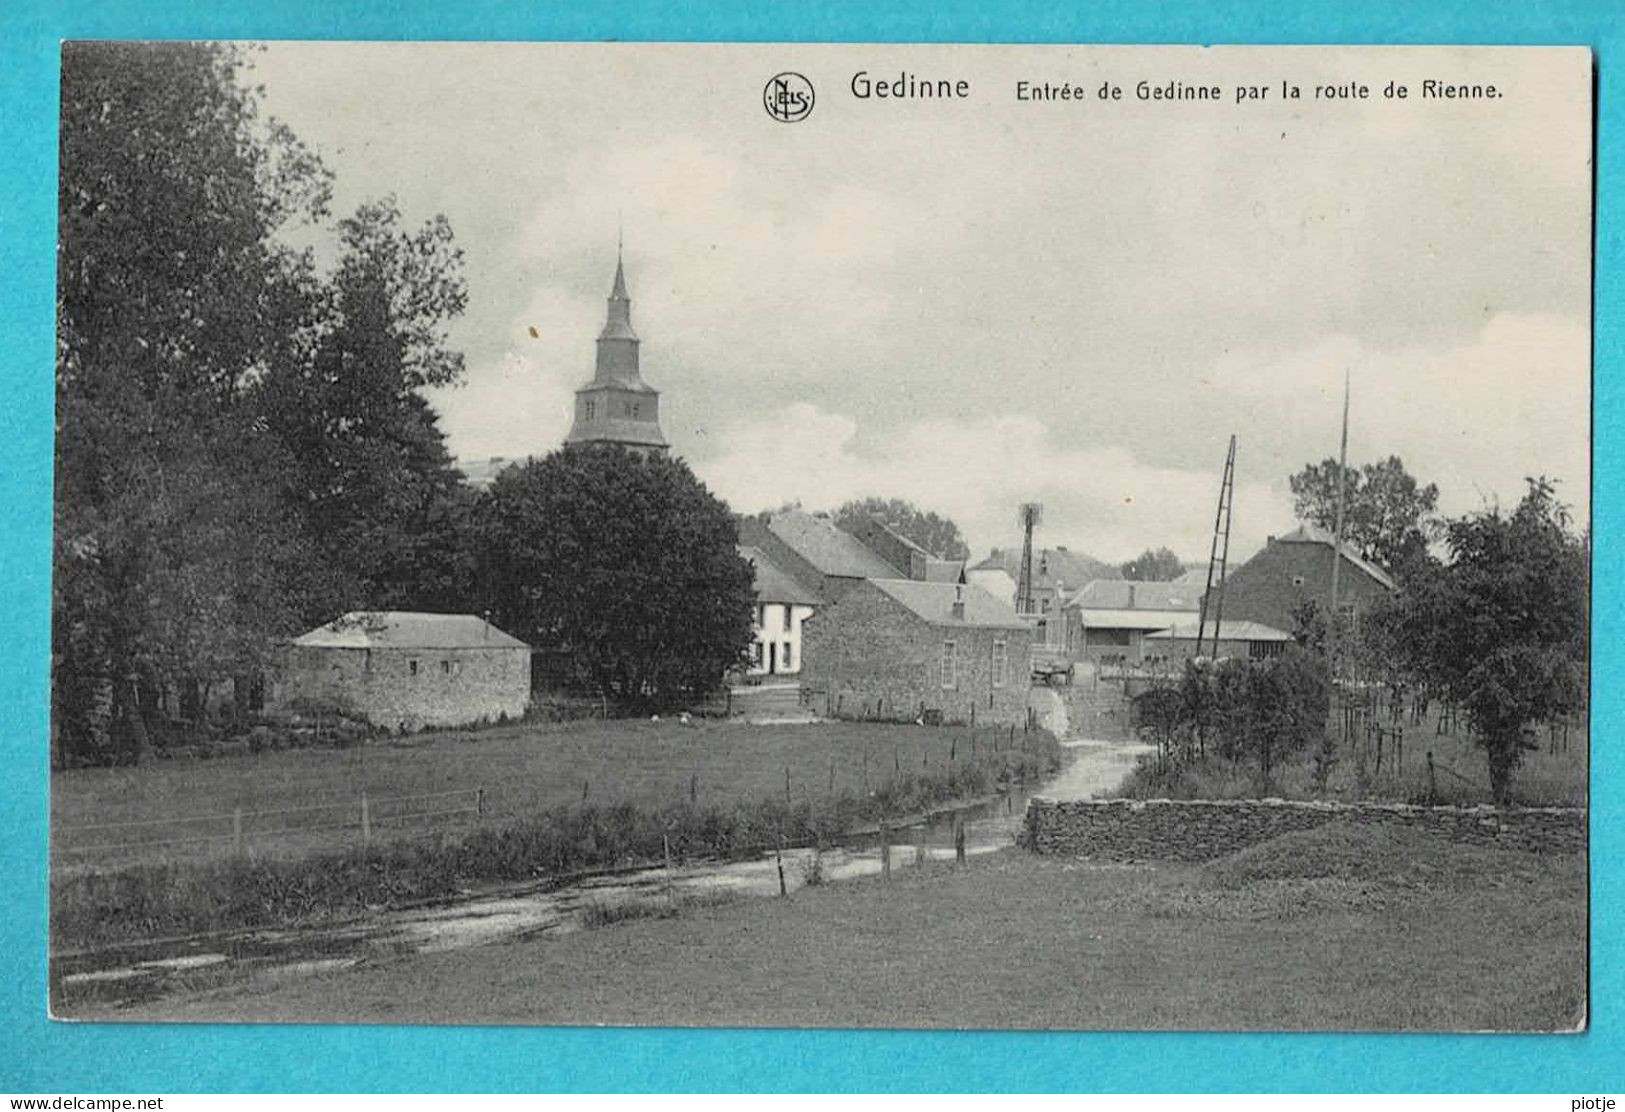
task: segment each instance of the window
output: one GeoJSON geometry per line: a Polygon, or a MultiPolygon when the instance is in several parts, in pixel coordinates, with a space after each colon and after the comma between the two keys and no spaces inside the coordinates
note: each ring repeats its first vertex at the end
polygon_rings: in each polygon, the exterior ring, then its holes
{"type": "Polygon", "coordinates": [[[1297,588],[1303,587],[1305,583],[1305,578],[1301,575],[1294,575],[1292,578],[1292,585],[1297,588]]]}
{"type": "Polygon", "coordinates": [[[957,687],[957,668],[956,643],[952,640],[943,642],[940,669],[940,685],[945,689],[952,689],[957,687]]]}
{"type": "Polygon", "coordinates": [[[628,402],[626,408],[626,413],[627,417],[634,419],[638,418],[640,414],[640,404],[637,402],[628,402]]]}
{"type": "Polygon", "coordinates": [[[583,406],[583,414],[585,419],[589,421],[593,420],[595,416],[595,402],[590,399],[584,401],[583,406]]]}
{"type": "Polygon", "coordinates": [[[416,659],[410,659],[408,662],[408,670],[410,675],[418,675],[419,663],[416,659]]]}
{"type": "Polygon", "coordinates": [[[792,628],[792,608],[788,603],[782,607],[783,613],[783,629],[789,632],[792,628]]]}
{"type": "Polygon", "coordinates": [[[440,660],[440,670],[443,675],[450,675],[452,671],[451,662],[448,660],[440,660]]]}
{"type": "Polygon", "coordinates": [[[758,629],[764,629],[766,622],[765,613],[766,615],[766,609],[765,605],[757,605],[755,624],[758,629]]]}
{"type": "Polygon", "coordinates": [[[1281,655],[1285,643],[1279,642],[1251,641],[1249,645],[1249,658],[1256,660],[1267,659],[1281,655]]]}
{"type": "Polygon", "coordinates": [[[788,641],[782,642],[781,663],[784,670],[788,671],[794,667],[794,656],[792,642],[788,641]]]}
{"type": "Polygon", "coordinates": [[[993,642],[991,667],[992,677],[992,686],[997,687],[1004,687],[1007,681],[1008,669],[1008,659],[1007,642],[1000,640],[993,642]]]}
{"type": "Polygon", "coordinates": [[[752,667],[758,668],[762,667],[763,659],[763,643],[759,641],[752,643],[751,650],[751,655],[752,667]]]}

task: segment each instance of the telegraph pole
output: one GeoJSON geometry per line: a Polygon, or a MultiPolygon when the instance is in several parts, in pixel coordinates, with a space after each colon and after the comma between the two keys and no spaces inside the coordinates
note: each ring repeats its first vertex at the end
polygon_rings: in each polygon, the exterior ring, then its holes
{"type": "Polygon", "coordinates": [[[1338,675],[1340,641],[1338,627],[1339,612],[1338,607],[1339,579],[1342,550],[1347,480],[1346,460],[1349,408],[1349,372],[1346,367],[1336,494],[1333,557],[1330,585],[1330,613],[1328,619],[1329,657],[1332,682],[1335,688],[1338,675]]]}

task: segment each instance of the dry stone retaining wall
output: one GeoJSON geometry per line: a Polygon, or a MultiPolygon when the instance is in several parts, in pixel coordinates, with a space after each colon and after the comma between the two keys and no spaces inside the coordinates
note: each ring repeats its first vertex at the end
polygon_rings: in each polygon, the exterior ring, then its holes
{"type": "Polygon", "coordinates": [[[1547,853],[1580,853],[1586,846],[1586,811],[1581,808],[1498,809],[1493,807],[1429,807],[1399,804],[1301,802],[1278,800],[1113,800],[1061,801],[1030,799],[1025,819],[1024,844],[1039,853],[1074,855],[1114,861],[1137,860],[1206,861],[1296,831],[1312,829],[1334,821],[1402,826],[1423,830],[1455,842],[1547,853]]]}

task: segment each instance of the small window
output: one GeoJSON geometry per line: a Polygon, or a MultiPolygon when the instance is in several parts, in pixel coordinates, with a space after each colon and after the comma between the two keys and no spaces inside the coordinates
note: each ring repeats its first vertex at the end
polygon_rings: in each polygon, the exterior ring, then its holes
{"type": "Polygon", "coordinates": [[[794,667],[794,655],[792,642],[785,640],[782,644],[781,658],[783,669],[788,670],[794,667]]]}
{"type": "Polygon", "coordinates": [[[751,650],[751,659],[753,667],[758,668],[762,667],[763,657],[763,651],[764,647],[762,642],[757,641],[752,643],[751,650]]]}
{"type": "Polygon", "coordinates": [[[408,662],[408,670],[410,675],[417,675],[419,670],[419,662],[415,659],[410,659],[408,662]]]}
{"type": "Polygon", "coordinates": [[[758,605],[756,612],[755,626],[759,629],[765,628],[766,620],[766,609],[765,605],[758,605]]]}
{"type": "Polygon", "coordinates": [[[1294,575],[1292,578],[1292,585],[1296,588],[1300,588],[1304,586],[1305,582],[1304,576],[1300,575],[1294,575]]]}
{"type": "Polygon", "coordinates": [[[783,628],[786,632],[792,630],[792,608],[789,604],[785,604],[782,609],[783,623],[783,628]]]}
{"type": "Polygon", "coordinates": [[[957,687],[957,666],[956,645],[955,641],[944,641],[942,648],[942,654],[940,666],[940,685],[945,689],[953,689],[957,687]]]}
{"type": "Polygon", "coordinates": [[[1007,683],[1008,667],[1008,657],[1007,642],[1000,640],[993,642],[991,667],[992,677],[992,686],[997,687],[1003,687],[1007,683]]]}
{"type": "Polygon", "coordinates": [[[627,406],[627,415],[629,418],[636,419],[640,417],[640,404],[636,402],[630,402],[627,406]]]}
{"type": "Polygon", "coordinates": [[[584,418],[589,421],[593,420],[595,416],[595,403],[592,399],[584,400],[583,407],[584,418]]]}
{"type": "Polygon", "coordinates": [[[440,670],[443,675],[450,675],[452,671],[452,666],[450,660],[440,660],[440,670]]]}

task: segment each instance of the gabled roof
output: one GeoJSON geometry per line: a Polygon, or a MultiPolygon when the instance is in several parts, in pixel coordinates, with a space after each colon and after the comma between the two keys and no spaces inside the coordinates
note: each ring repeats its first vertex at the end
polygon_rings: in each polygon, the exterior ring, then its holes
{"type": "Polygon", "coordinates": [[[1031,624],[1023,619],[1008,605],[976,586],[903,579],[871,579],[873,585],[918,616],[934,625],[946,626],[1032,629],[1031,624]],[[962,597],[964,604],[964,617],[956,617],[953,612],[955,600],[962,597]]]}
{"type": "MultiPolygon", "coordinates": [[[[1386,571],[1374,563],[1362,557],[1346,542],[1341,547],[1342,554],[1346,559],[1389,590],[1398,590],[1397,584],[1386,571]]],[[[1322,544],[1330,548],[1335,543],[1332,535],[1317,527],[1301,523],[1296,530],[1276,539],[1276,543],[1322,544]]]]}
{"type": "Polygon", "coordinates": [[[926,581],[944,583],[959,583],[964,575],[964,562],[928,556],[924,561],[922,578],[926,581]]]}
{"type": "Polygon", "coordinates": [[[505,633],[476,615],[388,611],[352,611],[295,639],[292,644],[303,647],[370,649],[376,648],[425,649],[511,648],[529,649],[525,643],[505,633]]]}
{"type": "MultiPolygon", "coordinates": [[[[1218,636],[1221,640],[1236,641],[1290,642],[1295,639],[1291,634],[1259,622],[1243,620],[1225,620],[1220,624],[1218,636]]],[[[1146,639],[1195,640],[1198,632],[1198,621],[1184,621],[1164,630],[1148,634],[1146,639]]],[[[1214,636],[1214,625],[1210,620],[1204,635],[1210,638],[1214,636]]]]}
{"type": "Polygon", "coordinates": [[[759,549],[751,546],[739,545],[737,549],[739,555],[752,565],[754,588],[758,602],[816,605],[822,601],[778,567],[759,549]]]}
{"type": "Polygon", "coordinates": [[[1196,583],[1133,581],[1117,579],[1097,579],[1086,584],[1069,598],[1067,605],[1091,609],[1182,611],[1199,612],[1206,583],[1204,572],[1203,580],[1196,583]]]}
{"type": "MultiPolygon", "coordinates": [[[[1109,578],[1115,574],[1115,568],[1085,554],[1058,547],[1035,549],[1033,553],[1033,582],[1036,589],[1053,589],[1058,578],[1063,587],[1080,586],[1096,579],[1109,578]]],[[[1012,548],[994,549],[988,557],[973,566],[972,570],[983,570],[1001,568],[1019,583],[1022,548],[1018,545],[1012,548]]]]}
{"type": "Polygon", "coordinates": [[[794,551],[822,575],[852,578],[895,579],[903,573],[825,517],[817,517],[799,510],[787,510],[771,514],[766,526],[776,538],[794,551]]]}

